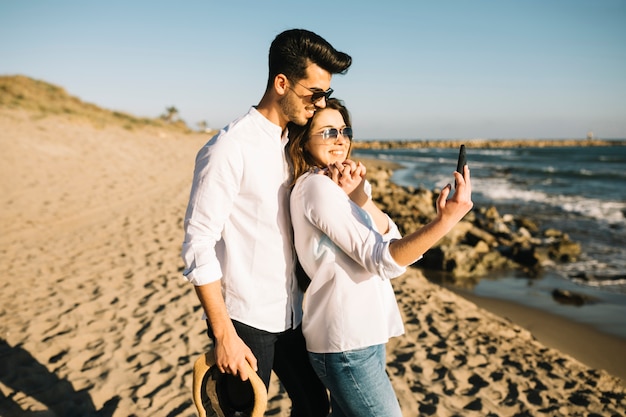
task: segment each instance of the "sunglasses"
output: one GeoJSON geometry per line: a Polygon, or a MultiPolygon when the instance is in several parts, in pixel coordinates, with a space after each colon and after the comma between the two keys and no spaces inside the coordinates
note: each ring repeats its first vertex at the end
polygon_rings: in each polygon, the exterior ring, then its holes
{"type": "MultiPolygon", "coordinates": [[[[311,88],[307,87],[300,83],[296,81],[296,83],[310,91],[312,94],[310,99],[313,104],[317,103],[319,101],[323,98],[325,98],[325,100],[328,100],[334,91],[331,87],[329,89],[325,91],[318,88],[311,88]]],[[[300,95],[299,95],[296,93],[299,97],[304,97],[300,95]]],[[[295,90],[291,89],[293,90],[295,94],[295,90]]]]}
{"type": "Polygon", "coordinates": [[[340,134],[345,138],[352,141],[353,136],[353,132],[351,127],[345,127],[340,129],[334,128],[326,128],[322,132],[310,135],[312,136],[321,136],[323,141],[336,141],[340,134]]]}

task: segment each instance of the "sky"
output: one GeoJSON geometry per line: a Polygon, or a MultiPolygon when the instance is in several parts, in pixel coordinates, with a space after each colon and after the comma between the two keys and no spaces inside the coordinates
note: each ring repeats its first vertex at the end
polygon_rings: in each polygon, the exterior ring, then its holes
{"type": "Polygon", "coordinates": [[[193,129],[203,120],[212,128],[221,128],[259,102],[266,86],[268,47],[276,35],[289,28],[304,28],[318,33],[339,50],[352,55],[353,63],[347,74],[333,76],[334,97],[342,99],[350,110],[356,139],[459,139],[584,138],[590,130],[598,138],[626,138],[626,0],[518,0],[362,1],[320,0],[313,2],[230,0],[132,1],[0,0],[0,75],[24,75],[63,87],[68,93],[105,108],[144,117],[159,117],[170,105],[177,108],[180,116],[193,129]]]}

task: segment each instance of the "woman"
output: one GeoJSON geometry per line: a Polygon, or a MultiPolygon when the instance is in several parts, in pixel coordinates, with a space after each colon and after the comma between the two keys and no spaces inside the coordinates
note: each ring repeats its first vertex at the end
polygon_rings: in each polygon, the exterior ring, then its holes
{"type": "Polygon", "coordinates": [[[297,254],[302,267],[311,280],[304,299],[303,331],[310,359],[317,374],[330,391],[333,416],[402,416],[399,405],[385,370],[386,360],[385,345],[389,338],[405,332],[390,280],[400,275],[453,227],[472,208],[469,169],[465,167],[464,176],[454,173],[458,188],[450,199],[451,185],[444,187],[437,201],[437,216],[432,222],[402,239],[392,220],[377,207],[371,198],[371,188],[365,179],[366,167],[349,159],[352,132],[349,113],[340,100],[328,99],[325,109],[319,109],[305,127],[290,126],[289,152],[294,176],[294,184],[291,196],[291,212],[297,254]]]}

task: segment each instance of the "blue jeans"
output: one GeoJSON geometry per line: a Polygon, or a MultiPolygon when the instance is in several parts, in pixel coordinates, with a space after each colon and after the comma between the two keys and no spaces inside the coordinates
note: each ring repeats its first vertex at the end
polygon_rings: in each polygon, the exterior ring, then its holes
{"type": "Polygon", "coordinates": [[[315,371],[330,392],[331,396],[332,417],[403,417],[396,396],[386,372],[386,361],[385,344],[364,348],[338,353],[315,353],[309,352],[309,358],[315,371]]]}

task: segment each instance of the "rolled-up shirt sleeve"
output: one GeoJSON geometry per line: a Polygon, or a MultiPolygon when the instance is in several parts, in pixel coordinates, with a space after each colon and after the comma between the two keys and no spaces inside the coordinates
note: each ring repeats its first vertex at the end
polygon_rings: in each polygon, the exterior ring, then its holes
{"type": "Polygon", "coordinates": [[[296,198],[300,199],[303,206],[303,212],[305,219],[318,229],[355,262],[370,273],[386,279],[394,278],[405,272],[406,268],[398,265],[392,257],[389,250],[389,244],[395,239],[399,239],[401,236],[395,223],[387,216],[389,223],[389,231],[383,235],[377,231],[374,222],[368,213],[350,200],[343,190],[324,175],[311,175],[302,180],[302,185],[296,198]]]}
{"type": "Polygon", "coordinates": [[[221,237],[224,226],[232,210],[234,200],[239,190],[242,168],[242,163],[234,141],[223,141],[211,146],[205,145],[197,154],[193,181],[184,222],[185,236],[182,248],[182,256],[185,266],[183,274],[188,281],[197,286],[217,281],[222,277],[222,271],[217,253],[221,249],[221,237]]]}

